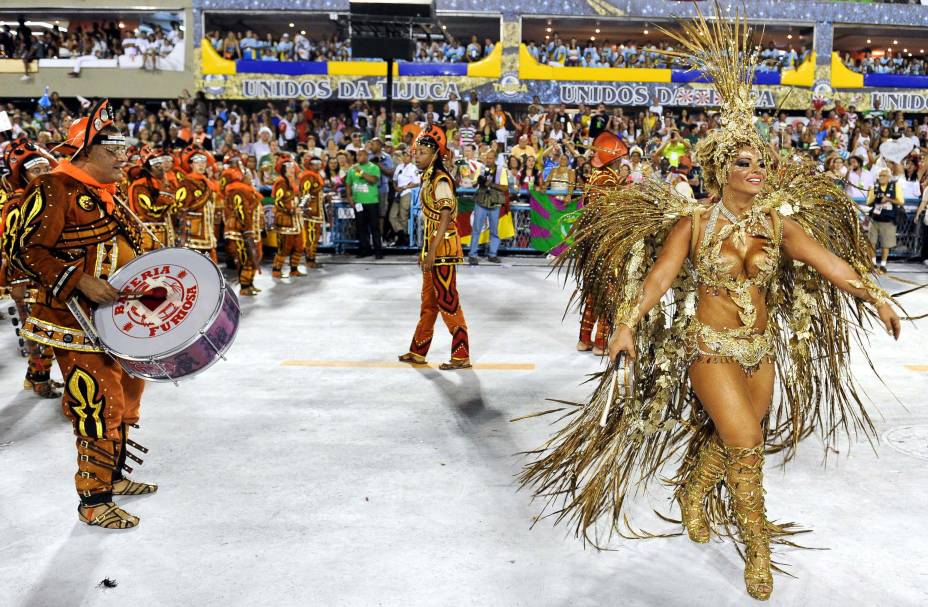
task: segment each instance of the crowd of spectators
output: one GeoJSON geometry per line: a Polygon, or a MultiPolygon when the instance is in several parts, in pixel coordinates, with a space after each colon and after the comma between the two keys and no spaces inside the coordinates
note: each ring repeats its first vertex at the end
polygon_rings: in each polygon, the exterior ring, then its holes
{"type": "Polygon", "coordinates": [[[875,54],[871,51],[867,51],[856,53],[844,53],[843,58],[844,65],[853,70],[865,74],[886,74],[917,75],[922,76],[928,74],[928,64],[923,48],[917,55],[909,52],[907,48],[901,51],[894,51],[890,49],[883,53],[875,54]]]}
{"type": "MultiPolygon", "coordinates": [[[[630,145],[622,170],[627,182],[661,178],[694,200],[708,196],[692,149],[716,124],[717,114],[699,109],[641,108],[544,105],[537,101],[520,110],[480,102],[475,95],[442,103],[414,102],[406,109],[395,113],[389,131],[386,108],[360,100],[339,109],[321,109],[306,101],[293,100],[252,106],[227,101],[210,101],[201,93],[155,104],[124,100],[117,104],[117,123],[133,145],[182,147],[193,141],[221,159],[233,151],[244,155],[254,186],[267,193],[273,181],[277,154],[288,151],[320,159],[326,184],[333,198],[344,198],[347,174],[363,149],[382,168],[385,219],[404,192],[418,183],[409,155],[416,134],[433,122],[445,128],[459,189],[473,192],[485,170],[504,168],[511,196],[524,196],[527,188],[548,189],[568,199],[581,196],[591,173],[591,141],[605,129],[614,132],[630,145]]],[[[840,105],[829,111],[809,109],[802,116],[760,111],[755,126],[775,155],[808,157],[841,183],[852,198],[864,201],[880,173],[887,170],[907,200],[928,198],[928,118],[881,111],[878,100],[874,109],[864,112],[840,105]]],[[[48,107],[30,111],[9,104],[7,110],[13,124],[13,136],[26,131],[44,145],[61,139],[79,110],[52,93],[48,107]]],[[[403,215],[389,224],[403,226],[403,215]]]]}
{"type": "Polygon", "coordinates": [[[67,29],[56,27],[51,29],[33,30],[21,17],[15,32],[8,24],[0,28],[0,58],[23,59],[25,72],[24,78],[29,78],[28,64],[35,60],[50,59],[75,59],[76,65],[72,75],[80,75],[80,64],[89,60],[108,59],[119,59],[125,61],[141,61],[141,68],[157,69],[159,59],[167,58],[177,46],[183,47],[183,32],[178,22],[173,22],[169,28],[163,28],[159,25],[140,24],[137,28],[129,29],[114,21],[104,22],[93,22],[88,28],[78,24],[67,29]]]}
{"type": "MultiPolygon", "coordinates": [[[[221,56],[230,60],[283,61],[347,61],[352,59],[350,41],[334,36],[313,38],[305,29],[293,34],[285,33],[278,36],[270,33],[260,36],[250,29],[243,32],[224,32],[215,29],[207,34],[209,41],[221,56]]],[[[487,38],[481,43],[475,34],[467,44],[447,34],[441,41],[417,41],[413,62],[441,63],[478,61],[491,53],[495,43],[487,38]]]]}
{"type": "MultiPolygon", "coordinates": [[[[545,42],[528,41],[526,45],[529,52],[539,63],[556,66],[579,67],[655,68],[662,69],[671,68],[679,66],[678,60],[665,53],[674,50],[672,44],[667,42],[644,42],[628,40],[613,44],[607,40],[597,40],[595,36],[587,40],[578,42],[577,38],[563,39],[556,33],[552,33],[545,42]]],[[[803,62],[810,52],[804,44],[797,49],[793,44],[784,49],[777,49],[772,41],[757,49],[759,57],[758,68],[767,71],[779,71],[783,69],[795,68],[803,62]]]]}

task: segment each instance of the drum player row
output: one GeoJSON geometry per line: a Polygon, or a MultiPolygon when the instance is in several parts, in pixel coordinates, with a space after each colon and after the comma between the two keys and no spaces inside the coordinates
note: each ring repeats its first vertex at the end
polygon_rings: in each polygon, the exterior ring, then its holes
{"type": "MultiPolygon", "coordinates": [[[[261,291],[253,283],[262,261],[264,234],[277,246],[272,268],[273,278],[282,278],[288,263],[290,278],[304,276],[298,266],[304,258],[306,269],[317,269],[316,252],[324,219],[324,198],[320,159],[304,157],[301,162],[289,155],[280,155],[276,167],[278,176],[272,190],[273,205],[264,206],[262,197],[247,178],[243,157],[231,153],[220,161],[203,149],[193,145],[181,149],[127,148],[121,179],[115,184],[113,197],[131,219],[140,234],[139,254],[161,250],[166,257],[178,258],[177,247],[192,250],[217,263],[217,247],[224,242],[229,266],[237,273],[240,296],[253,297],[261,291]]],[[[44,398],[61,398],[63,385],[49,378],[54,356],[53,346],[23,337],[35,328],[25,326],[41,286],[30,273],[20,270],[10,257],[14,253],[13,230],[24,195],[33,179],[58,168],[61,159],[69,159],[75,152],[72,139],[75,133],[69,133],[69,140],[44,150],[24,136],[7,143],[0,154],[0,189],[2,257],[0,261],[0,298],[12,298],[8,310],[28,366],[24,387],[44,398]]],[[[134,310],[135,320],[145,325],[160,324],[175,305],[180,310],[187,290],[183,278],[172,277],[170,297],[140,296],[121,308],[134,310]],[[182,298],[172,305],[171,297],[182,298]]],[[[146,379],[173,379],[205,367],[231,344],[232,331],[227,344],[212,344],[192,368],[189,353],[180,357],[183,369],[170,367],[176,360],[154,371],[149,363],[156,347],[149,343],[143,349],[150,373],[146,379]]],[[[229,314],[224,279],[219,272],[220,285],[212,278],[212,271],[201,267],[204,277],[199,294],[212,301],[205,316],[229,314]],[[204,289],[203,284],[212,284],[218,288],[204,289]]],[[[105,325],[111,334],[120,335],[112,316],[105,325]]],[[[168,284],[168,277],[160,277],[161,283],[168,284]]],[[[86,317],[93,324],[101,319],[86,317]]],[[[131,319],[123,318],[126,327],[131,319]]]]}

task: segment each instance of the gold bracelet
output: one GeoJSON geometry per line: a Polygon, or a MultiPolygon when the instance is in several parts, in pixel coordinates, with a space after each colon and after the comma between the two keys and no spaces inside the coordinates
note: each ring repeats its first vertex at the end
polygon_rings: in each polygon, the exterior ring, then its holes
{"type": "Polygon", "coordinates": [[[624,325],[628,327],[634,332],[639,319],[640,313],[639,303],[641,299],[637,298],[634,300],[629,300],[621,303],[618,307],[615,314],[614,321],[615,326],[624,325]]]}
{"type": "Polygon", "coordinates": [[[863,290],[873,299],[869,303],[873,304],[876,309],[885,304],[890,303],[891,299],[888,292],[878,286],[868,275],[859,280],[849,280],[848,282],[852,287],[863,290]]]}

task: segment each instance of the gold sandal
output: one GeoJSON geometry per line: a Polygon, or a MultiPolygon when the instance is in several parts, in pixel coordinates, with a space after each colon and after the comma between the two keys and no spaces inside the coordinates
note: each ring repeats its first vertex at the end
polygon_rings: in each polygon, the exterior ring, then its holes
{"type": "Polygon", "coordinates": [[[105,529],[129,529],[137,526],[140,522],[139,517],[131,515],[122,509],[113,502],[107,502],[92,506],[78,506],[79,520],[91,526],[98,526],[105,529]]]}
{"type": "Polygon", "coordinates": [[[447,363],[442,363],[438,368],[443,371],[454,370],[473,368],[469,358],[465,359],[457,359],[453,358],[447,363]]]}
{"type": "Polygon", "coordinates": [[[744,577],[747,592],[752,598],[763,601],[768,600],[773,591],[773,579],[770,569],[769,526],[765,515],[763,480],[764,444],[751,448],[741,448],[724,446],[727,458],[725,480],[728,489],[732,509],[741,539],[745,546],[744,555],[745,562],[744,577]]]}
{"type": "Polygon", "coordinates": [[[152,494],[158,491],[158,485],[133,481],[129,479],[123,478],[113,483],[113,495],[128,496],[132,496],[152,494]]]}
{"type": "Polygon", "coordinates": [[[399,362],[412,364],[417,365],[424,365],[428,363],[425,357],[411,352],[405,354],[398,357],[399,362]]]}

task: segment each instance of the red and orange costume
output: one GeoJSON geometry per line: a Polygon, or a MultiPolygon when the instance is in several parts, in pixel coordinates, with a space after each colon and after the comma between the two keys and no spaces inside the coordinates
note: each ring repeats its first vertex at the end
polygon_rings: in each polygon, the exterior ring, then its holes
{"type": "Polygon", "coordinates": [[[189,145],[184,151],[182,157],[184,176],[176,190],[175,197],[180,224],[179,245],[198,251],[209,256],[213,261],[217,261],[215,225],[216,202],[219,191],[219,185],[205,175],[205,164],[209,162],[209,155],[203,150],[189,145]]]}
{"type": "MultiPolygon", "coordinates": [[[[76,288],[84,274],[105,279],[138,254],[141,244],[140,227],[116,198],[117,183],[100,183],[69,160],[62,160],[52,172],[34,179],[25,191],[22,205],[8,213],[3,243],[14,266],[39,284],[36,301],[21,333],[28,339],[53,348],[66,386],[61,407],[72,423],[77,437],[78,467],[75,482],[88,522],[106,527],[127,527],[136,524],[114,512],[124,513],[111,503],[115,484],[123,479],[126,457],[142,462],[126,451],[127,444],[146,451],[128,438],[128,426],[138,424],[144,381],[129,376],[118,363],[107,355],[86,335],[67,305],[71,300],[89,316],[91,303],[76,288]],[[94,507],[108,503],[99,516],[93,517],[94,507]]],[[[101,144],[110,148],[126,145],[121,135],[109,134],[113,116],[105,101],[95,105],[90,119],[84,118],[72,124],[67,145],[79,155],[86,146],[101,144]]],[[[154,491],[154,486],[128,482],[129,489],[118,494],[154,491]]]]}
{"type": "Polygon", "coordinates": [[[242,172],[237,168],[229,168],[222,172],[221,182],[225,184],[223,192],[225,201],[224,236],[235,256],[238,271],[241,294],[248,296],[255,295],[260,291],[254,287],[254,279],[259,261],[258,248],[260,241],[260,232],[263,210],[260,194],[249,184],[245,182],[242,172]]]}
{"type": "MultiPolygon", "coordinates": [[[[0,221],[0,239],[4,233],[8,218],[11,212],[20,208],[23,201],[23,195],[28,184],[28,172],[36,172],[40,168],[47,171],[52,163],[49,155],[39,149],[26,138],[21,138],[11,143],[4,154],[4,162],[8,169],[8,174],[5,178],[5,183],[9,190],[2,208],[2,221],[0,221]]],[[[50,372],[55,356],[51,347],[25,340],[25,349],[28,359],[27,370],[23,389],[30,389],[43,398],[61,398],[60,384],[50,379],[50,372]]],[[[0,270],[0,287],[8,288],[17,310],[20,322],[28,318],[36,286],[29,276],[12,265],[9,259],[10,250],[4,245],[0,270]]]]}
{"type": "MultiPolygon", "coordinates": [[[[613,133],[607,131],[598,135],[591,146],[595,153],[591,162],[594,168],[584,193],[584,206],[594,205],[606,194],[625,185],[625,180],[619,174],[615,166],[618,160],[628,153],[627,145],[613,133]]],[[[592,346],[595,354],[605,353],[612,330],[611,320],[605,317],[596,318],[590,300],[584,305],[581,321],[578,349],[587,350],[592,346]],[[595,326],[596,336],[594,341],[592,334],[595,326]]]]}
{"type": "Polygon", "coordinates": [[[322,228],[324,221],[324,200],[323,189],[324,181],[319,173],[307,167],[299,176],[300,205],[302,213],[302,220],[303,238],[307,268],[317,268],[316,253],[322,233],[322,228]]]}
{"type": "Polygon", "coordinates": [[[408,353],[399,359],[404,362],[424,363],[432,341],[435,321],[440,314],[451,335],[451,362],[441,367],[445,369],[470,367],[469,341],[467,328],[456,283],[456,265],[463,263],[463,250],[456,227],[457,205],[452,177],[444,167],[441,158],[446,152],[444,134],[436,125],[418,137],[416,144],[436,148],[436,153],[431,165],[423,172],[420,200],[424,226],[421,261],[425,261],[435,240],[440,238],[431,270],[423,270],[420,316],[408,353]],[[451,216],[444,233],[439,233],[443,210],[450,210],[451,216]]]}
{"type": "Polygon", "coordinates": [[[304,276],[297,267],[304,251],[302,214],[299,205],[300,187],[297,181],[287,175],[289,165],[294,164],[293,159],[286,155],[282,155],[275,166],[279,176],[273,185],[272,192],[275,208],[275,229],[277,233],[278,247],[273,261],[272,274],[273,278],[280,278],[283,265],[288,257],[290,261],[290,277],[304,276]]]}
{"type": "Polygon", "coordinates": [[[142,251],[146,252],[162,247],[170,247],[175,245],[174,221],[173,216],[177,204],[174,189],[165,177],[157,179],[152,172],[154,165],[169,162],[170,157],[159,150],[146,150],[142,152],[141,165],[128,170],[130,181],[128,192],[129,206],[148,230],[143,231],[142,251]]]}

